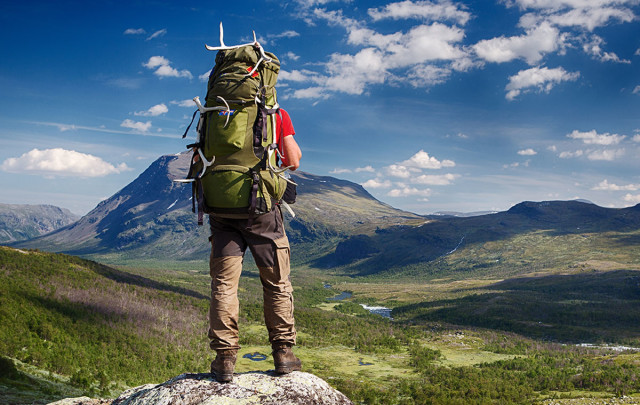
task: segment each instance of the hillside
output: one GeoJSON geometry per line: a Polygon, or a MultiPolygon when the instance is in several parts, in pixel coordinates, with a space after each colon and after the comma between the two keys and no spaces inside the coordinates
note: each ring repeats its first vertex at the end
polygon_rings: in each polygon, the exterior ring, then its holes
{"type": "MultiPolygon", "coordinates": [[[[206,346],[200,331],[205,329],[207,301],[206,295],[127,273],[76,257],[0,247],[0,336],[0,354],[14,358],[24,363],[23,371],[34,367],[46,373],[40,373],[40,379],[54,381],[50,384],[45,381],[22,388],[15,395],[31,395],[29,391],[45,390],[32,394],[52,399],[65,393],[71,387],[81,391],[92,389],[106,393],[140,381],[152,381],[178,373],[186,366],[194,370],[200,367],[206,346]],[[192,346],[204,345],[202,352],[193,352],[192,346]],[[162,354],[162,365],[158,360],[158,354],[162,354]]],[[[18,377],[11,385],[23,384],[26,377],[18,377]]],[[[32,403],[7,401],[6,403],[32,403]]]]}
{"type": "MultiPolygon", "coordinates": [[[[175,183],[174,179],[185,178],[189,167],[190,153],[163,156],[157,160],[136,179],[113,196],[103,201],[94,209],[75,223],[49,235],[13,245],[22,248],[36,248],[49,251],[96,257],[106,254],[110,257],[163,260],[200,260],[208,255],[208,226],[197,227],[196,215],[191,212],[191,184],[175,183]]],[[[292,219],[286,214],[287,219],[290,223],[289,236],[292,243],[308,243],[315,249],[332,238],[373,229],[377,226],[395,225],[418,219],[417,215],[395,209],[376,200],[360,186],[354,183],[329,177],[323,177],[301,172],[293,174],[294,180],[298,182],[298,201],[293,206],[297,218],[292,219]]]]}
{"type": "Polygon", "coordinates": [[[40,236],[56,230],[72,223],[80,218],[68,210],[49,205],[0,204],[0,243],[5,243],[25,240],[40,236]]]}

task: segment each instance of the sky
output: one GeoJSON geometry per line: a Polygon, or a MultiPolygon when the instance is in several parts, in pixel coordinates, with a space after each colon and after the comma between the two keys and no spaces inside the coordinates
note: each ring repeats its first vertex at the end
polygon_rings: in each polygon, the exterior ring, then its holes
{"type": "Polygon", "coordinates": [[[198,2],[153,0],[111,1],[26,1],[0,3],[0,203],[58,205],[82,216],[132,181],[160,156],[182,152],[196,137],[194,130],[181,140],[195,107],[191,98],[206,95],[206,81],[216,55],[204,47],[219,45],[221,22],[226,46],[253,41],[252,30],[263,47],[280,58],[281,68],[277,87],[279,104],[290,113],[303,154],[300,170],[355,181],[382,202],[414,213],[502,211],[522,201],[585,199],[602,206],[619,208],[640,204],[640,0],[412,0],[398,1],[298,0],[226,2],[198,2]]]}

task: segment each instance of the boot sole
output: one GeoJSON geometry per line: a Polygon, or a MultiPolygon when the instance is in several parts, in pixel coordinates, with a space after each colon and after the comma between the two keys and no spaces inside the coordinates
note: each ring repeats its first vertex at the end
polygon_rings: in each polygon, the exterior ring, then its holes
{"type": "Polygon", "coordinates": [[[223,383],[231,382],[233,378],[233,374],[218,374],[214,372],[213,371],[213,375],[218,382],[223,383]]]}
{"type": "Polygon", "coordinates": [[[293,364],[295,365],[286,365],[280,366],[275,369],[276,374],[288,374],[294,371],[301,371],[301,365],[297,365],[293,364]]]}

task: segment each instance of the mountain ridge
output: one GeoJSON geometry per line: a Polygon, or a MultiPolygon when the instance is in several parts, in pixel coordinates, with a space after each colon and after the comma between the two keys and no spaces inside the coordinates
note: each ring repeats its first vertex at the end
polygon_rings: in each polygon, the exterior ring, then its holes
{"type": "MultiPolygon", "coordinates": [[[[108,254],[114,252],[120,252],[141,258],[200,259],[208,254],[208,226],[197,227],[196,215],[191,212],[191,185],[172,181],[186,177],[191,156],[187,153],[162,156],[154,162],[133,181],[111,197],[99,203],[94,209],[74,223],[45,236],[18,243],[16,247],[35,248],[78,255],[108,254]]],[[[292,177],[298,184],[298,202],[292,207],[297,214],[295,218],[285,216],[289,226],[288,235],[292,243],[314,243],[349,234],[355,229],[369,231],[383,223],[398,224],[421,219],[418,215],[396,209],[375,199],[360,185],[344,180],[302,172],[293,172],[292,177]]]]}
{"type": "MultiPolygon", "coordinates": [[[[626,208],[604,208],[587,201],[524,201],[503,212],[463,217],[436,215],[422,216],[396,209],[375,199],[360,185],[344,180],[302,172],[293,172],[292,177],[299,185],[298,201],[293,205],[297,217],[285,216],[294,261],[321,268],[330,268],[354,276],[385,274],[428,277],[453,274],[461,277],[468,272],[507,274],[525,273],[533,268],[565,266],[588,260],[607,260],[608,254],[635,261],[632,247],[640,246],[640,204],[626,208]]],[[[34,248],[83,256],[112,263],[138,261],[201,261],[209,255],[208,226],[197,227],[195,214],[191,212],[191,185],[172,181],[186,176],[190,159],[189,153],[161,156],[133,181],[75,223],[41,237],[13,244],[17,248],[34,248]]]]}
{"type": "Polygon", "coordinates": [[[81,218],[67,209],[47,204],[30,205],[30,204],[0,204],[0,243],[12,242],[29,239],[49,233],[76,221],[81,218]]]}

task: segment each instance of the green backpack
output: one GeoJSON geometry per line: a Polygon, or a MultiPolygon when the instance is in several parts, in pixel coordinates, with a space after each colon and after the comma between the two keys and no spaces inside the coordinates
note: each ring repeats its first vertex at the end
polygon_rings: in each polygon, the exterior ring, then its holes
{"type": "Polygon", "coordinates": [[[194,212],[197,204],[198,223],[202,225],[204,213],[230,218],[251,218],[271,211],[281,200],[288,182],[281,174],[283,170],[277,168],[278,153],[275,141],[275,115],[279,113],[275,87],[281,65],[275,55],[265,52],[258,43],[219,51],[209,78],[205,106],[201,105],[198,97],[193,98],[199,108],[194,114],[201,112],[197,129],[199,142],[186,146],[195,150],[187,179],[193,179],[193,194],[194,212]]]}

